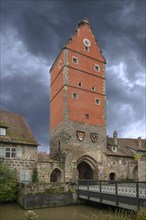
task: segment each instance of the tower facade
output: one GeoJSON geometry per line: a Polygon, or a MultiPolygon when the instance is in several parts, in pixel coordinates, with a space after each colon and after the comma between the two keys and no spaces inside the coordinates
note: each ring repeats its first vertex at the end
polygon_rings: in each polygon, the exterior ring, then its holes
{"type": "Polygon", "coordinates": [[[61,51],[55,61],[50,70],[51,76],[51,82],[50,89],[51,93],[50,98],[50,140],[51,150],[50,154],[52,158],[60,161],[60,164],[63,174],[64,181],[73,181],[79,178],[84,179],[104,178],[104,174],[103,165],[105,160],[106,144],[106,102],[105,79],[105,59],[102,54],[102,53],[90,26],[88,20],[82,20],[78,25],[73,36],[69,40],[69,41],[61,51]]]}

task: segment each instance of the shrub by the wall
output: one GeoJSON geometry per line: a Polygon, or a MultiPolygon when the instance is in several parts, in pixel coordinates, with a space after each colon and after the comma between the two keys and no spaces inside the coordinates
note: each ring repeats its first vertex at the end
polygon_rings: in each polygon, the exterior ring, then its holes
{"type": "Polygon", "coordinates": [[[14,170],[10,170],[8,166],[4,164],[0,164],[0,201],[2,202],[15,201],[16,199],[17,187],[16,172],[14,170]]]}

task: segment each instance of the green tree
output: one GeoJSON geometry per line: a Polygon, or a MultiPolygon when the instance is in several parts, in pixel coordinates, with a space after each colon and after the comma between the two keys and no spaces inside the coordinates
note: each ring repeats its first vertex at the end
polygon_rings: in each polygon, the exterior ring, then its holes
{"type": "Polygon", "coordinates": [[[17,185],[16,173],[15,171],[10,169],[7,165],[3,164],[0,164],[0,202],[16,201],[17,185]]]}
{"type": "Polygon", "coordinates": [[[140,153],[138,153],[134,155],[134,158],[137,162],[143,155],[143,154],[139,152],[140,153]]]}

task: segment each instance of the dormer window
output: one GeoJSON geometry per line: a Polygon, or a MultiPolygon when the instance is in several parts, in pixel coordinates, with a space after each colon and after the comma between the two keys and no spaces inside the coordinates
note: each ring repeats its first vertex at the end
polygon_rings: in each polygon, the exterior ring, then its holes
{"type": "Polygon", "coordinates": [[[4,128],[0,127],[0,136],[6,136],[6,128],[4,128]]]}
{"type": "Polygon", "coordinates": [[[117,152],[117,146],[112,146],[112,150],[113,152],[117,152]]]}

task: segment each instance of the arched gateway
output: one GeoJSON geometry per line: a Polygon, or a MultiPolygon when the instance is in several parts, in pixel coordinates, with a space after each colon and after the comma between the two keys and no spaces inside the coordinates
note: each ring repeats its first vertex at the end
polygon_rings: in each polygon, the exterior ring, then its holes
{"type": "Polygon", "coordinates": [[[87,155],[82,157],[78,160],[77,164],[78,178],[81,179],[95,179],[97,176],[97,172],[98,174],[96,164],[97,164],[95,160],[89,156],[88,157],[87,155]]]}
{"type": "Polygon", "coordinates": [[[93,171],[89,164],[83,161],[82,163],[81,161],[80,165],[79,163],[77,167],[79,175],[79,179],[93,179],[93,171]]]}

